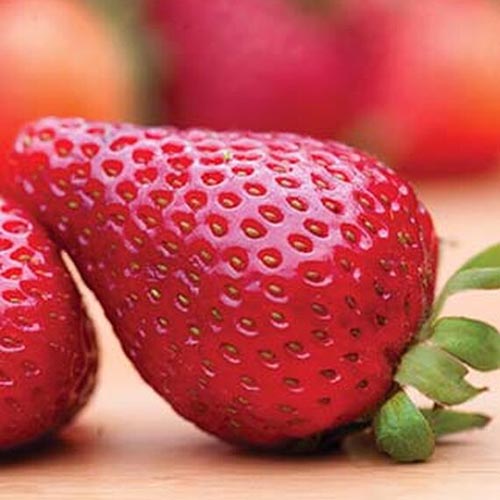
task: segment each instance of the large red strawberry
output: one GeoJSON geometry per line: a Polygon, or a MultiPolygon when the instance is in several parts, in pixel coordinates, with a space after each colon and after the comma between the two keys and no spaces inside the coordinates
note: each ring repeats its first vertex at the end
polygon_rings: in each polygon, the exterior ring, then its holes
{"type": "Polygon", "coordinates": [[[161,43],[158,51],[169,69],[164,87],[164,106],[170,122],[179,125],[201,125],[219,129],[235,128],[239,129],[296,131],[331,138],[345,123],[348,116],[348,101],[346,91],[349,75],[343,61],[342,41],[323,13],[328,10],[321,1],[308,1],[317,9],[306,9],[304,3],[286,0],[171,0],[167,2],[149,0],[152,24],[161,43]]]}
{"type": "Polygon", "coordinates": [[[465,171],[475,172],[494,166],[500,159],[500,21],[500,7],[497,2],[486,0],[406,0],[350,0],[345,3],[351,17],[352,46],[358,51],[358,78],[352,83],[360,104],[359,116],[351,139],[381,155],[396,166],[415,174],[437,175],[465,171]]]}
{"type": "MultiPolygon", "coordinates": [[[[353,425],[368,425],[376,411],[375,425],[380,446],[400,460],[426,459],[433,450],[434,436],[429,423],[397,386],[414,385],[441,404],[455,404],[473,396],[477,391],[463,380],[462,364],[427,342],[404,353],[413,339],[426,339],[434,332],[436,315],[446,295],[482,282],[475,275],[446,290],[431,317],[437,250],[432,221],[409,185],[371,157],[341,144],[287,134],[218,132],[90,123],[77,119],[46,119],[27,127],[18,140],[12,166],[15,189],[73,258],[87,283],[96,292],[116,330],[124,349],[144,378],[187,419],[228,441],[264,447],[283,447],[300,440],[300,447],[353,425]]],[[[482,416],[432,412],[427,415],[442,432],[464,427],[485,424],[482,416]]],[[[484,345],[493,345],[493,361],[486,356],[480,369],[497,367],[500,353],[497,335],[488,329],[484,345]]],[[[497,258],[498,249],[493,249],[468,267],[484,266],[497,258]]],[[[444,340],[463,334],[465,320],[455,324],[444,340]]],[[[476,365],[470,355],[445,344],[444,349],[476,365]]]]}
{"type": "Polygon", "coordinates": [[[44,230],[15,205],[0,199],[0,451],[24,445],[54,432],[69,421],[87,401],[94,386],[96,367],[96,345],[93,330],[83,311],[80,298],[54,246],[48,238],[44,230]]]}

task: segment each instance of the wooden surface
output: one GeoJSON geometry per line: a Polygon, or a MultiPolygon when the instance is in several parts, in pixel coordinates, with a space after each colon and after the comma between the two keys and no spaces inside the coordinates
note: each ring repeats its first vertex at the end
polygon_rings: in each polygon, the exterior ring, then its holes
{"type": "MultiPolygon", "coordinates": [[[[494,414],[498,417],[487,430],[449,439],[441,445],[430,463],[409,466],[395,465],[376,453],[368,440],[361,438],[351,439],[340,453],[318,458],[288,459],[251,454],[233,449],[212,439],[181,420],[140,380],[122,354],[107,324],[94,304],[93,309],[98,320],[102,349],[102,359],[99,389],[90,405],[74,425],[56,442],[39,450],[0,460],[0,498],[10,499],[154,499],[273,499],[279,498],[332,499],[489,499],[500,498],[500,378],[497,373],[474,378],[478,382],[487,382],[492,390],[468,404],[472,408],[494,414]]],[[[476,180],[458,179],[453,182],[418,186],[421,196],[433,213],[443,242],[441,281],[470,254],[500,239],[500,175],[476,180]]],[[[471,293],[453,300],[448,311],[469,314],[500,325],[500,293],[471,293]]]]}

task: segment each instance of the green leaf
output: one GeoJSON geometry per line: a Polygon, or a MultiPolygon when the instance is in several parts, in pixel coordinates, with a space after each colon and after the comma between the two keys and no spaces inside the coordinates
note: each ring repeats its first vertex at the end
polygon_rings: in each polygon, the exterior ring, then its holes
{"type": "Polygon", "coordinates": [[[474,429],[480,429],[485,427],[491,420],[488,416],[474,413],[458,412],[452,410],[440,409],[422,409],[420,410],[431,426],[437,437],[445,436],[446,435],[474,429]]]}
{"type": "Polygon", "coordinates": [[[436,402],[447,405],[453,405],[462,403],[472,398],[484,390],[473,387],[463,379],[468,371],[460,362],[436,347],[423,344],[417,344],[404,355],[400,366],[396,374],[395,379],[399,384],[412,386],[436,402]]]}
{"type": "Polygon", "coordinates": [[[494,327],[482,322],[466,318],[452,317],[440,319],[435,325],[431,341],[447,352],[457,357],[472,367],[481,371],[490,371],[500,368],[500,335],[494,327]]]}
{"type": "Polygon", "coordinates": [[[448,296],[464,291],[471,290],[492,290],[500,288],[500,268],[482,268],[478,269],[467,269],[459,272],[452,277],[448,282],[445,289],[448,296]]]}
{"type": "Polygon", "coordinates": [[[384,404],[375,417],[374,424],[374,429],[378,447],[395,460],[401,462],[408,462],[425,461],[432,455],[435,447],[435,438],[430,424],[404,392],[400,391],[393,396],[384,404]]]}
{"type": "Polygon", "coordinates": [[[460,268],[459,272],[465,270],[471,269],[488,268],[500,268],[500,243],[499,243],[483,251],[472,258],[468,261],[460,268]]]}
{"type": "Polygon", "coordinates": [[[448,280],[437,300],[434,308],[433,317],[435,319],[441,310],[447,298],[450,296],[463,291],[472,290],[491,290],[500,288],[500,243],[480,253],[468,261],[448,280]]]}

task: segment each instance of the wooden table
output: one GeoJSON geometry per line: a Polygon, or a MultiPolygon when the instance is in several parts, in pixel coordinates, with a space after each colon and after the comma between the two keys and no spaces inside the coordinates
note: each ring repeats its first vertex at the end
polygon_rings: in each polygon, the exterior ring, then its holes
{"type": "MultiPolygon", "coordinates": [[[[395,465],[376,453],[368,440],[358,437],[346,442],[343,452],[323,457],[286,459],[252,454],[233,449],[200,432],[176,416],[139,378],[124,357],[98,307],[93,304],[92,309],[98,319],[103,354],[99,389],[92,402],[75,425],[66,431],[60,440],[34,453],[3,459],[0,463],[0,498],[9,500],[35,498],[46,499],[204,499],[245,499],[274,500],[278,498],[331,499],[489,499],[500,498],[500,378],[497,373],[475,377],[475,382],[487,382],[492,390],[471,403],[470,407],[498,416],[487,430],[451,438],[441,445],[430,463],[409,466],[395,465]]],[[[421,196],[434,214],[441,235],[444,239],[441,281],[470,254],[500,239],[500,174],[476,180],[458,179],[452,182],[420,186],[421,196]]],[[[470,293],[452,300],[449,311],[459,313],[466,309],[469,314],[500,325],[500,293],[470,293]]]]}

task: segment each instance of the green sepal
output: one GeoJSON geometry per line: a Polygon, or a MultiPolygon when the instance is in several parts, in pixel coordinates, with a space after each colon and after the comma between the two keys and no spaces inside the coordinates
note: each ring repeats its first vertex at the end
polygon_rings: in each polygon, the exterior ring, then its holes
{"type": "Polygon", "coordinates": [[[480,429],[488,425],[491,419],[486,415],[474,413],[461,412],[440,408],[433,409],[422,409],[420,410],[431,426],[436,436],[440,437],[451,434],[466,431],[473,429],[480,429]]]}
{"type": "Polygon", "coordinates": [[[452,411],[441,407],[461,404],[485,390],[471,385],[464,379],[468,372],[465,363],[478,370],[487,371],[500,368],[500,335],[494,327],[482,322],[465,318],[451,317],[437,320],[446,301],[452,295],[469,290],[487,290],[500,289],[500,244],[491,247],[472,258],[449,279],[435,303],[432,312],[415,337],[414,344],[403,357],[393,380],[401,386],[411,386],[434,401],[437,405],[432,409],[418,410],[403,392],[399,392],[387,401],[376,416],[373,423],[379,447],[398,461],[415,461],[427,459],[433,452],[435,437],[472,429],[481,429],[489,423],[489,418],[485,415],[452,411]],[[426,428],[422,423],[422,419],[428,424],[426,428]]]}
{"type": "Polygon", "coordinates": [[[381,407],[374,420],[374,430],[378,448],[397,461],[402,462],[414,462],[427,460],[433,453],[435,446],[435,438],[432,428],[428,421],[403,391],[399,391],[394,395],[381,407]]]}
{"type": "Polygon", "coordinates": [[[434,327],[431,341],[442,349],[468,364],[470,366],[481,371],[490,371],[500,368],[500,335],[494,327],[483,322],[478,321],[466,318],[454,317],[446,317],[439,320],[434,327]]]}
{"type": "Polygon", "coordinates": [[[434,320],[440,312],[447,298],[452,295],[469,290],[489,290],[500,289],[500,243],[487,249],[474,257],[467,262],[448,280],[436,302],[432,318],[433,316],[434,320]]]}
{"type": "Polygon", "coordinates": [[[472,398],[484,390],[474,387],[463,379],[468,371],[460,362],[436,347],[424,344],[417,344],[404,355],[400,366],[395,376],[395,380],[401,385],[412,386],[436,402],[446,405],[454,405],[462,403],[472,398]]]}
{"type": "Polygon", "coordinates": [[[500,268],[482,268],[480,269],[467,269],[456,274],[447,284],[446,291],[448,296],[464,291],[471,290],[492,290],[500,288],[500,268]]]}
{"type": "Polygon", "coordinates": [[[499,243],[486,249],[470,259],[460,268],[458,272],[466,270],[474,269],[487,268],[500,268],[500,243],[499,243]]]}

